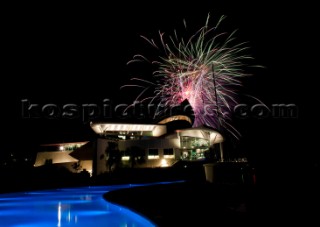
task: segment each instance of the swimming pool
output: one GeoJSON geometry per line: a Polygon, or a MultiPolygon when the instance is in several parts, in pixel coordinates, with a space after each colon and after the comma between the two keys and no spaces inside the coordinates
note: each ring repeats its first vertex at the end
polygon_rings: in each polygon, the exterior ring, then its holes
{"type": "Polygon", "coordinates": [[[109,191],[124,188],[132,187],[141,185],[118,185],[116,186],[102,186],[71,188],[48,190],[16,193],[0,194],[0,226],[29,227],[42,226],[55,226],[59,227],[70,226],[112,226],[127,227],[150,226],[156,226],[151,221],[133,212],[126,208],[107,202],[102,195],[109,191]]]}

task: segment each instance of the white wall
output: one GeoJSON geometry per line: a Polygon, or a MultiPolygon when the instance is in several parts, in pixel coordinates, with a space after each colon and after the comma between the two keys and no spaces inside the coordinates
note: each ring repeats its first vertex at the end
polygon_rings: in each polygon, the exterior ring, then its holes
{"type": "Polygon", "coordinates": [[[108,140],[106,139],[98,138],[97,141],[97,145],[96,150],[97,148],[96,157],[96,174],[98,175],[107,171],[106,162],[106,156],[105,151],[108,146],[108,140]],[[104,158],[101,158],[102,157],[104,158]]]}
{"type": "MultiPolygon", "coordinates": [[[[160,167],[161,163],[164,158],[163,153],[163,149],[169,148],[173,148],[174,152],[174,158],[166,158],[166,162],[168,163],[168,166],[170,166],[174,163],[175,163],[177,159],[180,159],[180,154],[179,150],[180,146],[180,139],[178,138],[164,139],[153,138],[155,139],[151,138],[150,139],[132,140],[125,140],[119,141],[118,146],[120,151],[124,151],[129,148],[133,146],[136,146],[141,148],[145,150],[146,151],[145,158],[146,162],[142,164],[138,165],[135,166],[138,167],[160,167]],[[153,159],[149,159],[148,156],[148,150],[151,149],[158,149],[159,158],[153,159]]],[[[128,165],[129,166],[130,161],[122,161],[124,165],[128,165]]]]}

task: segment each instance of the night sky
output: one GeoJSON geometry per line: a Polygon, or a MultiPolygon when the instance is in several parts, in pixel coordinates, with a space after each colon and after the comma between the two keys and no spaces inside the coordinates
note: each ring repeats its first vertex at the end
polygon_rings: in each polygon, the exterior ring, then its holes
{"type": "Polygon", "coordinates": [[[251,71],[254,75],[244,81],[245,92],[258,98],[269,106],[273,104],[296,104],[299,109],[298,118],[282,119],[270,117],[263,119],[254,118],[234,120],[236,125],[243,136],[240,147],[248,151],[252,161],[264,167],[268,165],[268,160],[279,166],[286,160],[293,164],[301,157],[308,160],[314,160],[313,153],[308,149],[304,155],[299,146],[305,137],[302,120],[305,116],[304,105],[305,92],[301,92],[301,81],[312,75],[306,75],[310,56],[310,49],[314,47],[316,38],[313,34],[316,21],[308,5],[280,5],[266,1],[254,3],[232,3],[228,1],[197,1],[192,4],[184,3],[172,5],[169,1],[158,1],[146,4],[117,2],[112,5],[37,5],[18,5],[9,7],[3,22],[2,44],[5,50],[3,81],[1,90],[3,106],[1,112],[4,125],[1,153],[31,151],[41,143],[92,138],[93,134],[88,124],[79,117],[72,120],[59,118],[51,119],[43,117],[30,119],[22,117],[22,100],[28,99],[30,103],[42,105],[55,104],[60,107],[69,103],[81,105],[88,103],[102,104],[104,99],[110,99],[115,103],[130,102],[134,97],[130,89],[120,93],[120,86],[129,83],[129,79],[134,76],[145,76],[149,72],[147,68],[134,68],[126,65],[134,54],[159,55],[157,51],[149,47],[139,36],[141,35],[157,39],[159,30],[172,35],[174,28],[181,32],[184,18],[192,33],[204,25],[208,12],[212,15],[211,26],[222,14],[227,16],[220,29],[229,32],[238,29],[237,37],[239,42],[248,41],[249,53],[256,59],[252,62],[266,68],[251,71]]]}

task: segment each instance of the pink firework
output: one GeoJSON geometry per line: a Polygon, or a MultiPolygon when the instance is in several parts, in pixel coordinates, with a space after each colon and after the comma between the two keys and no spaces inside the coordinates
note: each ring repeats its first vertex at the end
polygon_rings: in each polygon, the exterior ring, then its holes
{"type": "MultiPolygon", "coordinates": [[[[178,36],[176,31],[173,36],[168,37],[169,42],[165,41],[164,33],[160,33],[160,45],[158,46],[154,40],[142,37],[154,47],[165,52],[164,56],[160,56],[159,60],[151,62],[159,68],[153,74],[153,82],[135,78],[133,80],[142,82],[142,85],[130,85],[139,87],[143,90],[138,96],[135,101],[142,102],[146,101],[150,103],[159,102],[158,105],[164,107],[157,110],[156,115],[160,115],[160,111],[166,111],[181,104],[184,100],[188,100],[194,112],[194,120],[193,127],[204,126],[208,126],[218,130],[227,130],[237,138],[240,134],[230,123],[234,106],[237,104],[237,93],[235,88],[241,84],[240,78],[246,76],[243,70],[245,60],[252,58],[244,53],[247,48],[244,43],[234,44],[234,31],[229,35],[225,33],[216,33],[218,27],[224,18],[222,15],[215,27],[210,28],[208,25],[209,19],[208,15],[205,25],[200,29],[186,41],[178,36]],[[144,98],[145,91],[153,89],[155,95],[144,98]]],[[[147,61],[142,55],[136,55],[131,62],[136,62],[147,61]]]]}

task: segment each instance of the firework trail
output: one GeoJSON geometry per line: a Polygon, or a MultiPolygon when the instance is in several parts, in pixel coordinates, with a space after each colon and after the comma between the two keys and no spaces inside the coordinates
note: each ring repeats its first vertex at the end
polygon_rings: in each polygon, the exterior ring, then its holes
{"type": "MultiPolygon", "coordinates": [[[[218,130],[226,130],[237,138],[241,134],[230,124],[233,107],[237,104],[237,93],[235,88],[241,85],[240,78],[248,75],[243,72],[244,61],[252,58],[244,53],[247,48],[246,43],[234,44],[234,32],[228,35],[227,33],[217,33],[217,29],[225,17],[221,16],[215,27],[208,27],[210,15],[208,15],[205,25],[188,39],[180,38],[175,30],[174,35],[168,37],[168,42],[165,41],[164,33],[159,33],[160,45],[157,45],[155,41],[142,36],[147,42],[164,53],[164,56],[160,56],[159,60],[151,62],[159,68],[153,74],[153,82],[135,78],[131,80],[139,82],[143,85],[126,85],[122,87],[137,86],[142,88],[142,92],[137,96],[135,102],[148,102],[150,103],[159,102],[158,106],[164,107],[157,110],[156,115],[160,115],[161,113],[181,104],[184,100],[188,100],[194,112],[194,120],[193,127],[204,126],[208,126],[218,130]],[[144,97],[146,92],[151,89],[155,92],[149,97],[144,97]]],[[[137,55],[128,63],[145,61],[150,62],[143,55],[137,55]]]]}

